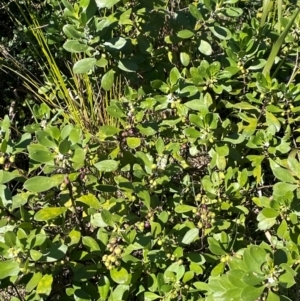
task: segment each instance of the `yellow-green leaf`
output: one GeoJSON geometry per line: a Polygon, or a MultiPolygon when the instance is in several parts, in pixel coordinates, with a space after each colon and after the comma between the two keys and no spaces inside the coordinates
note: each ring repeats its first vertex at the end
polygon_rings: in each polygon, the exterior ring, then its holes
{"type": "Polygon", "coordinates": [[[101,207],[100,201],[97,199],[95,195],[88,193],[90,194],[84,195],[82,196],[77,199],[77,201],[81,202],[87,205],[92,208],[96,209],[100,209],[101,207]]]}
{"type": "Polygon", "coordinates": [[[43,276],[39,283],[37,287],[37,292],[39,295],[43,295],[48,296],[50,295],[52,289],[53,277],[52,275],[47,274],[43,276]]]}
{"type": "Polygon", "coordinates": [[[47,207],[49,208],[44,208],[37,212],[34,217],[34,220],[39,221],[47,221],[55,218],[67,211],[67,208],[61,207],[47,207]]]}

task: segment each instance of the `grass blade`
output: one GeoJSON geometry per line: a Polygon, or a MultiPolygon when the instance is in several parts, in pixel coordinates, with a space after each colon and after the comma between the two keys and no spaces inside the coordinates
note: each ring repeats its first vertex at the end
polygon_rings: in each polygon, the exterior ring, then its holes
{"type": "Polygon", "coordinates": [[[268,58],[265,66],[262,73],[265,76],[270,73],[270,71],[274,63],[276,57],[281,47],[284,42],[285,38],[286,37],[296,18],[300,10],[300,8],[298,8],[294,13],[291,18],[288,24],[277,40],[273,46],[271,50],[271,52],[268,58]]]}
{"type": "Polygon", "coordinates": [[[270,5],[271,1],[269,0],[264,0],[263,3],[263,7],[262,14],[261,18],[260,27],[263,27],[266,22],[267,17],[270,9],[270,5]]]}

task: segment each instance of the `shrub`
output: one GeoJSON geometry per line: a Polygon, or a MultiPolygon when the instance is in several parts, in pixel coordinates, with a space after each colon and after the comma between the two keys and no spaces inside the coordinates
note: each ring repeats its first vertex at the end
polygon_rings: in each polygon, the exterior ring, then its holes
{"type": "MultiPolygon", "coordinates": [[[[246,301],[267,300],[297,300],[297,294],[286,290],[296,286],[299,266],[299,196],[298,120],[300,86],[297,81],[299,11],[289,4],[280,20],[290,31],[278,29],[278,20],[262,11],[266,22],[260,22],[232,1],[221,3],[207,1],[191,4],[187,7],[173,7],[173,11],[158,9],[159,3],[149,9],[142,1],[134,17],[140,13],[147,21],[161,12],[171,25],[167,36],[159,36],[156,46],[143,55],[150,60],[158,56],[152,70],[145,69],[144,82],[137,85],[130,76],[122,97],[110,101],[105,111],[118,125],[101,124],[93,134],[68,121],[44,104],[34,106],[33,112],[36,122],[26,126],[17,141],[12,134],[8,116],[1,120],[0,221],[0,287],[13,295],[12,300],[168,300],[205,301],[238,300],[246,301]],[[179,61],[172,61],[176,53],[179,61]]],[[[135,2],[105,1],[107,9],[117,8],[113,15],[95,20],[104,26],[105,20],[117,31],[120,10],[125,14],[135,2]]],[[[117,65],[124,58],[137,64],[132,54],[136,46],[129,37],[125,43],[132,43],[131,51],[120,49],[110,56],[109,69],[102,79],[118,72],[117,65]]],[[[67,13],[76,7],[64,2],[67,13]]],[[[132,26],[134,19],[127,17],[125,25],[132,26]]],[[[154,43],[155,38],[150,31],[149,38],[154,43]]],[[[90,77],[98,68],[92,66],[90,77]]],[[[104,44],[117,45],[107,39],[104,44]]],[[[115,43],[126,39],[120,36],[115,43]]],[[[141,61],[138,70],[144,68],[141,61]]]]}

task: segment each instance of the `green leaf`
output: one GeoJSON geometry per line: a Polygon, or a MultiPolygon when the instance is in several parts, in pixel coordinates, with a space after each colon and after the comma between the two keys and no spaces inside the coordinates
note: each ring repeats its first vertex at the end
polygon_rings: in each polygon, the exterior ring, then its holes
{"type": "Polygon", "coordinates": [[[33,192],[38,193],[49,190],[50,189],[54,187],[58,187],[63,181],[65,177],[65,176],[61,174],[58,174],[51,177],[39,176],[33,177],[27,180],[24,184],[24,188],[28,190],[33,192]]]}
{"type": "Polygon", "coordinates": [[[70,149],[71,145],[71,142],[66,139],[64,139],[59,145],[59,150],[60,154],[66,155],[70,149]]]}
{"type": "Polygon", "coordinates": [[[196,282],[193,283],[193,284],[198,290],[203,291],[209,291],[209,285],[207,283],[198,281],[196,282]]]}
{"type": "Polygon", "coordinates": [[[180,55],[180,60],[183,66],[187,67],[189,65],[190,61],[190,56],[189,54],[185,52],[181,52],[180,55]]]}
{"type": "Polygon", "coordinates": [[[156,126],[155,124],[146,123],[148,124],[143,123],[145,124],[141,124],[137,125],[137,129],[139,130],[141,134],[148,136],[151,136],[156,134],[157,133],[156,126]]]}
{"type": "Polygon", "coordinates": [[[262,212],[261,212],[265,217],[270,218],[275,218],[280,215],[280,212],[274,209],[270,208],[263,208],[262,212]]]}
{"type": "Polygon", "coordinates": [[[99,131],[98,133],[100,137],[111,137],[119,133],[120,131],[120,129],[114,126],[106,125],[99,127],[99,131]]]}
{"type": "MultiPolygon", "coordinates": [[[[224,272],[225,267],[225,263],[221,262],[219,263],[212,269],[211,274],[212,277],[216,277],[222,275],[224,272]]],[[[230,294],[231,297],[232,293],[231,290],[227,290],[226,297],[227,298],[230,294]]],[[[226,300],[228,299],[224,299],[226,300]]]]}
{"type": "Polygon", "coordinates": [[[113,281],[119,284],[123,284],[127,282],[129,277],[129,275],[126,269],[122,267],[120,268],[115,268],[110,271],[110,275],[113,281]]]}
{"type": "Polygon", "coordinates": [[[84,164],[85,158],[85,153],[83,149],[81,148],[76,148],[73,155],[71,159],[72,162],[79,164],[84,164]]]}
{"type": "Polygon", "coordinates": [[[157,89],[163,92],[164,93],[168,93],[170,89],[168,85],[164,82],[160,80],[155,80],[150,82],[151,86],[153,89],[157,89]]]}
{"type": "Polygon", "coordinates": [[[117,170],[119,164],[120,163],[114,160],[103,160],[93,165],[100,171],[103,172],[112,172],[117,170]]]}
{"type": "Polygon", "coordinates": [[[17,262],[10,260],[4,260],[0,261],[0,272],[1,270],[0,276],[0,280],[3,279],[8,278],[6,277],[16,276],[19,274],[20,268],[19,270],[19,265],[17,262]]]}
{"type": "Polygon", "coordinates": [[[51,292],[52,289],[53,277],[52,275],[46,274],[46,276],[45,274],[39,282],[36,291],[39,295],[45,296],[49,296],[51,292]]]}
{"type": "Polygon", "coordinates": [[[122,296],[125,295],[125,292],[129,291],[129,285],[123,285],[121,284],[117,286],[114,290],[112,294],[112,300],[124,300],[127,299],[122,296]]]}
{"type": "Polygon", "coordinates": [[[88,45],[80,43],[79,41],[75,40],[68,40],[63,44],[63,48],[67,51],[73,53],[81,53],[87,51],[89,49],[88,45]]]}
{"type": "Polygon", "coordinates": [[[197,208],[192,206],[186,205],[179,205],[175,207],[175,212],[178,213],[183,213],[190,212],[194,209],[195,209],[197,208]]]}
{"type": "Polygon", "coordinates": [[[96,240],[89,236],[86,236],[82,237],[82,244],[88,248],[90,252],[95,252],[100,251],[100,248],[97,242],[96,241],[96,240]]]}
{"type": "Polygon", "coordinates": [[[279,297],[278,295],[274,293],[270,290],[268,293],[268,297],[267,297],[266,301],[286,301],[279,297]]]}
{"type": "Polygon", "coordinates": [[[147,301],[156,300],[161,298],[163,298],[158,295],[152,292],[148,292],[148,291],[144,293],[144,300],[147,301]]]}
{"type": "Polygon", "coordinates": [[[245,265],[249,270],[258,274],[262,274],[262,270],[261,272],[263,262],[266,262],[266,257],[267,253],[266,252],[262,247],[250,245],[244,252],[243,261],[245,265]]]}
{"type": "Polygon", "coordinates": [[[0,184],[4,184],[9,182],[15,178],[20,176],[19,174],[15,174],[4,170],[0,170],[0,184]]]}
{"type": "Polygon", "coordinates": [[[32,292],[32,290],[36,288],[43,276],[41,272],[37,272],[36,274],[35,272],[31,278],[28,283],[27,283],[25,288],[26,292],[32,292]]]}
{"type": "Polygon", "coordinates": [[[115,103],[111,105],[106,108],[107,112],[113,117],[120,118],[120,117],[124,117],[126,116],[123,112],[121,108],[115,103]]]}
{"type": "Polygon", "coordinates": [[[4,237],[4,241],[7,246],[11,247],[15,247],[16,243],[16,234],[12,231],[7,231],[6,233],[5,231],[4,237]]]}
{"type": "Polygon", "coordinates": [[[291,273],[287,271],[287,272],[284,273],[280,275],[278,281],[279,279],[279,283],[281,287],[285,287],[287,289],[291,287],[296,283],[294,277],[291,273]]]}
{"type": "Polygon", "coordinates": [[[46,163],[53,162],[54,158],[55,160],[56,155],[51,153],[50,150],[45,147],[41,145],[35,144],[28,146],[29,157],[33,160],[37,162],[46,163]]]}
{"type": "Polygon", "coordinates": [[[165,147],[165,145],[163,140],[160,136],[156,141],[155,146],[156,146],[156,150],[159,155],[162,155],[164,151],[165,147]]]}
{"type": "Polygon", "coordinates": [[[95,0],[98,8],[106,8],[110,9],[121,0],[95,0]]]}
{"type": "Polygon", "coordinates": [[[68,24],[63,26],[63,31],[68,38],[75,39],[81,39],[83,37],[83,33],[81,33],[81,32],[77,30],[75,26],[70,24],[68,24]]]}
{"type": "Polygon", "coordinates": [[[104,275],[99,279],[98,284],[98,289],[101,299],[100,301],[102,300],[106,300],[110,291],[110,282],[108,278],[104,275]]]}
{"type": "Polygon", "coordinates": [[[81,233],[79,229],[76,227],[74,228],[70,231],[70,232],[68,236],[70,239],[70,243],[69,241],[68,246],[77,245],[80,241],[81,237],[81,233]]]}
{"type": "Polygon", "coordinates": [[[295,183],[297,182],[292,175],[289,170],[285,169],[281,167],[276,162],[269,158],[269,160],[270,166],[275,177],[281,181],[291,183],[295,183]]]}
{"type": "Polygon", "coordinates": [[[126,72],[136,72],[138,69],[138,65],[136,63],[129,60],[120,60],[118,63],[118,68],[126,72]]]}
{"type": "Polygon", "coordinates": [[[218,241],[212,237],[209,237],[208,239],[209,249],[213,254],[218,255],[226,255],[226,251],[223,249],[218,241]]]}
{"type": "Polygon", "coordinates": [[[280,124],[279,120],[271,113],[267,111],[266,112],[266,120],[268,127],[270,127],[272,131],[273,134],[274,132],[274,134],[279,131],[281,127],[280,124]]]}
{"type": "Polygon", "coordinates": [[[66,254],[68,250],[68,246],[60,243],[54,243],[47,249],[46,249],[42,255],[43,256],[39,259],[40,261],[53,262],[57,261],[63,258],[66,254]]]}
{"type": "Polygon", "coordinates": [[[205,55],[209,56],[211,55],[213,51],[211,46],[207,41],[203,40],[202,39],[198,48],[201,53],[205,55]]]}
{"type": "Polygon", "coordinates": [[[113,86],[114,82],[114,73],[115,73],[112,69],[110,70],[104,74],[101,80],[101,87],[106,91],[110,91],[113,86]]]}
{"type": "Polygon", "coordinates": [[[126,39],[125,39],[121,37],[115,37],[104,43],[102,44],[107,48],[113,50],[118,50],[122,49],[125,45],[126,43],[126,39]]]}
{"type": "Polygon", "coordinates": [[[92,208],[97,209],[97,210],[101,208],[101,206],[100,202],[95,195],[94,195],[90,193],[89,194],[80,196],[80,197],[75,200],[83,203],[87,205],[92,208]]]}
{"type": "Polygon", "coordinates": [[[297,175],[297,178],[300,178],[300,164],[298,160],[294,157],[291,155],[290,154],[287,161],[288,165],[288,166],[290,170],[296,177],[297,175]]]}
{"type": "Polygon", "coordinates": [[[220,26],[215,25],[215,26],[209,28],[214,35],[221,40],[227,40],[231,39],[232,35],[230,31],[227,28],[220,26]]]}
{"type": "Polygon", "coordinates": [[[259,221],[258,225],[258,229],[262,230],[263,231],[264,231],[273,227],[276,222],[276,218],[267,218],[265,217],[261,214],[259,214],[258,217],[259,221]]]}
{"type": "Polygon", "coordinates": [[[183,129],[185,130],[183,131],[186,136],[193,138],[197,138],[201,137],[201,133],[195,129],[190,127],[190,128],[183,129]]]}
{"type": "Polygon", "coordinates": [[[180,73],[176,67],[175,67],[171,69],[170,74],[170,82],[173,87],[178,81],[181,77],[180,73]]]}
{"type": "Polygon", "coordinates": [[[167,212],[166,211],[162,211],[158,216],[158,219],[163,223],[167,223],[169,216],[167,212]]]}
{"type": "Polygon", "coordinates": [[[133,149],[138,148],[141,144],[141,140],[140,138],[132,137],[127,137],[126,140],[126,142],[129,148],[133,149]]]}
{"type": "Polygon", "coordinates": [[[241,301],[254,301],[258,299],[262,294],[265,288],[264,286],[256,287],[248,286],[244,288],[241,293],[241,301]]]}
{"type": "Polygon", "coordinates": [[[73,6],[66,0],[62,0],[62,2],[66,9],[70,11],[71,12],[75,11],[74,10],[73,6]]]}
{"type": "Polygon", "coordinates": [[[185,29],[186,30],[182,30],[177,33],[177,36],[182,39],[188,39],[194,36],[194,33],[192,31],[185,29]]]}
{"type": "Polygon", "coordinates": [[[286,221],[287,220],[282,220],[281,224],[280,225],[277,230],[277,234],[279,238],[284,239],[287,237],[288,237],[289,233],[288,229],[288,225],[286,221]]]}
{"type": "Polygon", "coordinates": [[[103,209],[101,212],[101,215],[102,219],[107,225],[112,226],[114,225],[113,218],[112,219],[112,214],[107,210],[103,209]]]}
{"type": "Polygon", "coordinates": [[[195,5],[191,4],[189,6],[189,10],[191,14],[195,19],[199,20],[203,20],[203,15],[202,17],[201,13],[195,5]]]}
{"type": "Polygon", "coordinates": [[[184,236],[182,240],[183,245],[184,244],[188,244],[192,243],[195,239],[199,237],[199,229],[197,228],[193,228],[189,230],[188,230],[184,236]]]}
{"type": "Polygon", "coordinates": [[[85,58],[76,62],[73,67],[73,72],[76,74],[81,74],[90,72],[94,67],[96,64],[97,60],[94,58],[85,58]]]}
{"type": "Polygon", "coordinates": [[[34,219],[34,220],[39,221],[47,221],[53,219],[66,212],[67,210],[67,208],[61,207],[47,207],[49,208],[44,208],[40,210],[35,214],[34,219]]]}

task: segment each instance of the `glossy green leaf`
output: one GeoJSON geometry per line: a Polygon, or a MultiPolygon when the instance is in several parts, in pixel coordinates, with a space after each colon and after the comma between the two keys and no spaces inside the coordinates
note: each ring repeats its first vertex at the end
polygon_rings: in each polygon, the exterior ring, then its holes
{"type": "Polygon", "coordinates": [[[73,72],[76,74],[82,74],[90,72],[94,67],[96,65],[96,61],[98,61],[94,58],[85,58],[76,62],[73,67],[73,72]]]}
{"type": "Polygon", "coordinates": [[[103,209],[101,212],[101,216],[103,220],[107,225],[112,226],[114,225],[112,215],[108,210],[103,209]]]}
{"type": "Polygon", "coordinates": [[[209,249],[213,254],[218,255],[226,255],[226,251],[222,248],[219,242],[215,239],[211,237],[208,238],[209,249]]]}
{"type": "Polygon", "coordinates": [[[121,0],[95,0],[98,8],[106,8],[110,9],[121,0]]]}
{"type": "Polygon", "coordinates": [[[123,284],[126,283],[129,277],[129,275],[126,269],[122,267],[120,268],[115,268],[110,271],[110,275],[113,281],[119,284],[123,284]]]}
{"type": "Polygon", "coordinates": [[[106,72],[103,76],[101,80],[101,87],[106,91],[110,91],[113,86],[114,82],[114,76],[115,72],[112,70],[110,70],[106,72]]]}
{"type": "Polygon", "coordinates": [[[0,261],[0,269],[1,271],[0,275],[0,279],[4,279],[8,277],[15,276],[17,276],[18,275],[20,270],[19,265],[17,262],[10,260],[2,260],[4,261],[0,261]]]}
{"type": "Polygon", "coordinates": [[[98,200],[96,196],[90,193],[89,194],[83,195],[76,199],[76,201],[81,202],[87,205],[92,208],[96,209],[100,209],[101,208],[101,204],[99,200],[98,200]]]}
{"type": "Polygon", "coordinates": [[[185,52],[181,52],[180,55],[180,60],[183,66],[187,67],[190,63],[190,59],[191,59],[189,54],[185,52]]]}
{"type": "Polygon", "coordinates": [[[104,160],[95,164],[95,166],[99,171],[104,172],[113,172],[113,171],[117,170],[119,164],[120,163],[114,160],[104,160]]]}
{"type": "Polygon", "coordinates": [[[191,14],[195,19],[199,20],[203,20],[203,16],[201,14],[200,10],[198,10],[198,9],[195,5],[191,4],[189,6],[189,10],[191,14]]]}
{"type": "Polygon", "coordinates": [[[100,251],[100,248],[98,244],[95,239],[89,236],[83,236],[82,238],[82,242],[84,246],[88,248],[90,252],[100,251]]]}
{"type": "Polygon", "coordinates": [[[53,219],[54,219],[67,211],[67,208],[59,207],[47,207],[49,208],[44,208],[40,210],[35,214],[34,219],[34,220],[39,221],[47,221],[53,219]]]}
{"type": "Polygon", "coordinates": [[[9,182],[17,177],[19,177],[19,174],[9,172],[4,170],[0,170],[0,184],[4,184],[9,182]]]}
{"type": "Polygon", "coordinates": [[[100,296],[102,300],[106,300],[110,291],[110,282],[108,278],[109,277],[104,276],[100,277],[100,279],[98,283],[98,290],[100,294],[100,296]]]}
{"type": "Polygon", "coordinates": [[[190,212],[195,209],[197,208],[189,205],[179,205],[175,207],[175,212],[178,213],[183,213],[190,212]]]}
{"type": "Polygon", "coordinates": [[[118,68],[126,72],[136,72],[138,70],[138,66],[135,62],[128,60],[120,60],[118,63],[118,68]]]}
{"type": "Polygon", "coordinates": [[[189,230],[188,230],[184,236],[182,240],[182,243],[185,244],[191,244],[195,239],[199,237],[199,229],[197,228],[193,228],[189,230]]]}
{"type": "Polygon", "coordinates": [[[118,50],[122,49],[125,45],[127,40],[122,37],[115,37],[108,41],[103,44],[106,48],[113,50],[118,50]]]}
{"type": "Polygon", "coordinates": [[[183,39],[188,39],[194,36],[194,33],[192,31],[185,29],[186,30],[182,30],[177,33],[177,36],[183,39]]]}
{"type": "Polygon", "coordinates": [[[65,35],[69,38],[74,39],[81,39],[83,37],[83,33],[82,33],[78,30],[77,30],[75,26],[70,24],[67,24],[63,26],[63,31],[65,35]]]}
{"type": "Polygon", "coordinates": [[[232,36],[232,35],[229,29],[226,28],[221,26],[215,25],[216,26],[209,27],[209,28],[214,35],[215,36],[221,40],[229,40],[232,36]]]}
{"type": "Polygon", "coordinates": [[[202,54],[209,56],[211,55],[213,51],[211,45],[206,41],[205,40],[201,40],[198,49],[202,54]]]}
{"type": "Polygon", "coordinates": [[[36,290],[39,295],[44,296],[49,296],[51,292],[52,289],[53,277],[52,275],[47,274],[42,277],[42,278],[39,282],[36,290]]]}
{"type": "Polygon", "coordinates": [[[34,273],[28,283],[27,283],[25,288],[26,292],[32,292],[32,290],[36,288],[43,276],[41,272],[36,272],[38,273],[34,273]]]}
{"type": "MultiPolygon", "coordinates": [[[[75,40],[68,40],[63,44],[63,48],[67,51],[73,53],[81,53],[87,51],[89,49],[88,45],[80,43],[79,41],[75,40]]],[[[81,73],[80,71],[79,73],[81,73]]]]}
{"type": "Polygon", "coordinates": [[[139,138],[131,137],[127,137],[126,140],[126,142],[129,148],[133,149],[138,148],[141,144],[141,139],[139,138]]]}
{"type": "Polygon", "coordinates": [[[262,294],[265,289],[265,287],[264,286],[256,287],[248,286],[242,290],[241,295],[241,301],[254,301],[258,299],[262,294]]]}
{"type": "Polygon", "coordinates": [[[56,156],[55,154],[51,153],[50,149],[48,149],[45,147],[41,145],[35,144],[28,146],[29,157],[35,161],[37,162],[46,163],[53,162],[56,156]]]}
{"type": "Polygon", "coordinates": [[[161,296],[158,295],[152,292],[148,292],[148,291],[144,293],[144,299],[145,301],[149,301],[154,300],[161,299],[161,296]]]}
{"type": "Polygon", "coordinates": [[[33,177],[28,179],[24,184],[24,188],[30,191],[38,193],[41,192],[46,191],[52,188],[57,187],[62,183],[65,177],[66,176],[62,175],[57,174],[57,175],[51,177],[39,176],[33,177]]]}
{"type": "Polygon", "coordinates": [[[276,162],[271,159],[269,159],[270,166],[272,170],[275,177],[280,180],[284,182],[292,183],[296,183],[296,181],[289,170],[281,167],[276,162]]]}

